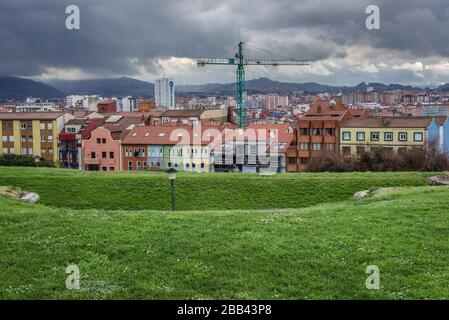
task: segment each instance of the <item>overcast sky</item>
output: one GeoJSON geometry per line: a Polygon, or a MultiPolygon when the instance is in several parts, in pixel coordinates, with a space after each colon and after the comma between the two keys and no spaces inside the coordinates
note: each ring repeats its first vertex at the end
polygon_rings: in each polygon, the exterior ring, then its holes
{"type": "Polygon", "coordinates": [[[235,68],[210,66],[198,69],[194,59],[204,57],[228,57],[234,54],[237,43],[242,40],[248,43],[248,58],[297,58],[314,60],[309,67],[247,67],[247,78],[268,77],[275,80],[294,82],[316,81],[324,84],[353,85],[363,81],[420,85],[436,85],[449,82],[449,0],[192,0],[13,0],[0,0],[0,75],[13,75],[33,78],[38,80],[99,78],[129,76],[150,81],[165,75],[175,78],[178,84],[195,84],[213,82],[234,82],[235,68]],[[365,27],[366,7],[375,3],[380,9],[381,30],[369,30],[365,27]],[[80,30],[66,30],[66,7],[71,4],[78,5],[81,12],[80,30]]]}

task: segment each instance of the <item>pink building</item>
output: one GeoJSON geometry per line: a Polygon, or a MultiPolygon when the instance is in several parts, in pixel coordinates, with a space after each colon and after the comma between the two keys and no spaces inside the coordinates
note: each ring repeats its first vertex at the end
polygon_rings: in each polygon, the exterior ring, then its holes
{"type": "Polygon", "coordinates": [[[118,134],[118,135],[103,127],[96,128],[98,129],[93,130],[89,139],[83,141],[82,147],[83,151],[83,159],[84,169],[90,171],[121,171],[121,156],[120,152],[121,146],[121,139],[122,134],[118,134]]]}

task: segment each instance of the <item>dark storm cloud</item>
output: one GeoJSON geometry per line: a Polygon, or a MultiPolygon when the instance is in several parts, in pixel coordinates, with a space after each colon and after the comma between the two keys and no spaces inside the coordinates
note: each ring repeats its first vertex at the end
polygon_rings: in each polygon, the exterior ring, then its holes
{"type": "Polygon", "coordinates": [[[449,0],[349,0],[345,1],[303,0],[229,0],[173,0],[169,1],[133,0],[122,1],[106,0],[18,0],[14,1],[0,0],[0,39],[2,46],[0,53],[0,74],[28,76],[39,76],[49,67],[62,69],[73,68],[101,76],[138,73],[137,67],[143,64],[149,72],[160,69],[154,59],[169,57],[193,57],[229,55],[226,51],[242,39],[255,46],[248,49],[250,54],[257,52],[256,47],[262,47],[283,57],[301,57],[313,59],[342,58],[347,56],[346,48],[350,46],[362,46],[398,50],[416,59],[429,56],[447,57],[449,53],[449,0]],[[379,5],[381,12],[381,31],[370,31],[365,28],[365,7],[370,4],[379,5]],[[70,31],[65,28],[65,7],[71,4],[79,5],[81,12],[81,31],[70,31]]]}

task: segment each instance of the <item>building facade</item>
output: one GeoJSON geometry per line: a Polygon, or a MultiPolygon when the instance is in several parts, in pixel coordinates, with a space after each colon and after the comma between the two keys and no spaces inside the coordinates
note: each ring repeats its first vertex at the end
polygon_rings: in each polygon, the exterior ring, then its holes
{"type": "Polygon", "coordinates": [[[0,147],[1,154],[9,154],[35,156],[43,158],[47,160],[57,162],[58,160],[58,141],[59,135],[64,127],[65,119],[71,116],[61,113],[49,113],[43,112],[21,113],[12,112],[10,113],[0,113],[0,130],[1,134],[0,147]]]}
{"type": "Polygon", "coordinates": [[[156,105],[158,108],[171,109],[175,109],[175,88],[174,79],[164,78],[155,80],[155,91],[154,93],[156,105]]]}
{"type": "Polygon", "coordinates": [[[439,143],[440,135],[440,126],[434,118],[416,117],[366,117],[368,118],[348,119],[342,123],[339,129],[340,151],[342,155],[360,156],[366,151],[371,151],[376,148],[380,148],[396,152],[413,147],[423,147],[431,141],[439,143]]]}

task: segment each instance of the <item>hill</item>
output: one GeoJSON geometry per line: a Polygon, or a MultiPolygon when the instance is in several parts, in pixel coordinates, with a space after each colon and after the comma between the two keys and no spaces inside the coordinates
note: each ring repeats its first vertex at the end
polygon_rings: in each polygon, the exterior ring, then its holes
{"type": "Polygon", "coordinates": [[[130,95],[136,97],[150,97],[154,96],[154,84],[147,82],[126,77],[122,77],[115,79],[78,80],[56,80],[48,81],[47,83],[57,88],[67,95],[89,95],[98,94],[105,97],[112,96],[116,96],[121,97],[130,95]]]}
{"type": "MultiPolygon", "coordinates": [[[[431,174],[423,173],[362,173],[340,174],[292,174],[268,176],[245,174],[202,174],[180,173],[176,181],[176,205],[179,210],[263,209],[272,208],[301,208],[328,202],[336,202],[349,199],[357,191],[382,187],[407,186],[426,186],[426,179],[431,174]]],[[[0,186],[13,186],[40,193],[43,204],[55,207],[67,207],[76,209],[149,210],[164,210],[170,208],[169,180],[166,173],[151,173],[131,174],[125,173],[105,174],[93,172],[82,172],[59,169],[16,168],[0,167],[0,186]]]]}
{"type": "MultiPolygon", "coordinates": [[[[444,299],[449,297],[448,267],[449,187],[421,187],[383,190],[362,201],[348,200],[336,203],[289,210],[248,210],[168,212],[147,211],[63,208],[66,203],[60,202],[57,208],[24,204],[0,196],[0,240],[2,244],[0,259],[0,299],[444,299]],[[367,278],[366,269],[370,264],[380,267],[381,290],[366,290],[365,283],[367,278]],[[80,269],[80,290],[67,290],[65,267],[75,263],[80,269]]],[[[97,189],[97,175],[92,175],[92,186],[89,190],[100,198],[107,196],[105,190],[97,189]]],[[[132,207],[134,199],[128,199],[125,193],[121,199],[132,207]]],[[[298,193],[295,198],[299,203],[306,198],[298,193]]],[[[135,175],[129,175],[127,179],[145,180],[135,175]]],[[[34,181],[36,188],[41,185],[35,175],[34,181]]],[[[75,195],[70,189],[64,189],[63,193],[75,195]]],[[[234,188],[245,190],[244,186],[234,185],[234,188]]],[[[59,172],[56,179],[64,179],[59,172]]],[[[146,195],[152,197],[153,188],[146,195]]],[[[198,195],[192,190],[191,197],[198,195]]],[[[40,176],[48,174],[41,170],[40,176]]],[[[357,177],[350,175],[356,183],[357,177]]],[[[166,192],[166,185],[160,186],[166,192]]]]}
{"type": "Polygon", "coordinates": [[[63,98],[65,94],[59,90],[49,85],[39,82],[27,79],[16,77],[0,77],[0,100],[8,100],[12,99],[17,100],[24,100],[28,97],[37,97],[45,99],[63,98]]]}

